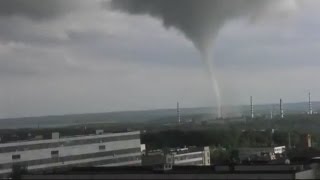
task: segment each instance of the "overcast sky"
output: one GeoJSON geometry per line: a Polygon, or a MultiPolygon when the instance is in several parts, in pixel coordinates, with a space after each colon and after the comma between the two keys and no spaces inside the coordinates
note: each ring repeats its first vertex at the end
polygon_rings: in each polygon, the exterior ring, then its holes
{"type": "MultiPolygon", "coordinates": [[[[101,112],[165,108],[174,108],[178,100],[183,107],[215,106],[214,94],[199,54],[190,41],[178,31],[173,28],[165,29],[159,20],[143,15],[134,16],[111,10],[98,0],[77,1],[71,0],[0,0],[0,118],[12,117],[101,112]]],[[[254,96],[255,103],[277,103],[281,96],[285,102],[307,101],[307,94],[310,89],[314,100],[320,100],[320,84],[317,79],[320,75],[320,23],[319,3],[312,0],[302,6],[288,19],[279,21],[269,20],[257,22],[249,22],[243,19],[232,20],[224,25],[214,43],[214,63],[222,93],[222,104],[228,105],[248,104],[249,96],[254,96]]]]}

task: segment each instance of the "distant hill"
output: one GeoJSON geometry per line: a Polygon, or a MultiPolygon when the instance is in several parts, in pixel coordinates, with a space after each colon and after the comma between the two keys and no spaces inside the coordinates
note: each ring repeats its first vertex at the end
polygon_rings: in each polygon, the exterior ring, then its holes
{"type": "MultiPolygon", "coordinates": [[[[100,113],[80,114],[62,115],[52,116],[30,117],[16,118],[0,119],[0,129],[25,128],[50,127],[54,127],[75,125],[93,123],[111,123],[140,122],[151,121],[167,117],[171,117],[176,116],[176,109],[160,109],[158,110],[132,111],[114,112],[100,113]]],[[[181,110],[181,114],[185,115],[200,114],[205,114],[211,110],[211,108],[185,108],[181,110]]]]}
{"type": "MultiPolygon", "coordinates": [[[[157,121],[157,120],[170,117],[173,118],[176,116],[176,109],[161,109],[157,110],[131,111],[101,113],[84,114],[66,115],[53,116],[31,117],[18,118],[0,119],[0,129],[30,128],[45,127],[54,127],[76,125],[82,124],[97,123],[115,123],[136,122],[157,121]]],[[[215,117],[214,111],[215,112],[214,108],[206,107],[201,107],[197,108],[182,108],[180,111],[182,116],[187,116],[194,115],[205,114],[209,116],[215,117]]],[[[223,111],[230,116],[234,116],[249,115],[250,109],[249,105],[244,106],[231,106],[223,107],[223,111]]],[[[284,104],[284,109],[286,114],[297,113],[303,113],[308,110],[308,106],[307,102],[302,102],[298,103],[292,103],[284,104]]],[[[254,105],[255,114],[269,114],[272,107],[274,107],[274,114],[279,113],[279,104],[264,104],[262,105],[254,105]]],[[[320,112],[320,102],[312,102],[314,111],[320,112]]]]}

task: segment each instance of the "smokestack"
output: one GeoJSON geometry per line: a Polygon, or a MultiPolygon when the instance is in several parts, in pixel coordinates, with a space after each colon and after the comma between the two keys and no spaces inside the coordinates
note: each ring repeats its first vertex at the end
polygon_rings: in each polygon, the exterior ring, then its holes
{"type": "Polygon", "coordinates": [[[280,99],[280,118],[283,119],[284,117],[283,104],[282,99],[280,99]]]}
{"type": "Polygon", "coordinates": [[[181,121],[180,117],[180,113],[179,102],[177,102],[177,117],[178,123],[179,125],[181,121]]]}
{"type": "Polygon", "coordinates": [[[251,119],[255,118],[254,117],[253,103],[253,99],[251,95],[250,98],[250,103],[251,115],[251,119]]]}
{"type": "Polygon", "coordinates": [[[309,113],[308,111],[309,115],[312,115],[313,113],[311,99],[311,93],[309,92],[308,96],[309,94],[308,98],[309,96],[309,113]]]}

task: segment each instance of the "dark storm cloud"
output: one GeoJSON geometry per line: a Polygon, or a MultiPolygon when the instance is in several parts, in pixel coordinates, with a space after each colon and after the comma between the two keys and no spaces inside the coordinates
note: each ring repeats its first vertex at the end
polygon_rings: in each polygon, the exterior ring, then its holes
{"type": "Polygon", "coordinates": [[[274,10],[269,7],[275,7],[291,5],[292,1],[264,0],[265,1],[249,0],[172,0],[114,0],[110,2],[112,8],[121,10],[130,14],[146,14],[162,20],[165,27],[173,27],[183,32],[186,37],[190,39],[199,50],[202,51],[211,46],[212,40],[219,30],[228,20],[244,16],[247,16],[253,18],[258,15],[263,11],[266,10],[274,10]]]}
{"type": "Polygon", "coordinates": [[[84,7],[88,4],[94,4],[95,2],[90,3],[82,0],[0,0],[0,43],[12,42],[21,42],[31,44],[35,44],[40,46],[59,43],[62,39],[66,39],[67,37],[64,32],[66,24],[62,24],[63,20],[61,19],[65,18],[74,13],[80,14],[84,7]]]}
{"type": "Polygon", "coordinates": [[[76,1],[72,0],[0,0],[0,16],[24,16],[37,20],[46,19],[56,17],[66,13],[77,6],[77,5],[76,1]]]}

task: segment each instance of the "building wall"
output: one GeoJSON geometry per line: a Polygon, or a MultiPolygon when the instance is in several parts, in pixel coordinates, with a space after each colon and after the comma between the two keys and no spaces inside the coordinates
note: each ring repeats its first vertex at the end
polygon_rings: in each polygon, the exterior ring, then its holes
{"type": "Polygon", "coordinates": [[[128,132],[126,133],[118,133],[110,134],[98,135],[80,136],[72,137],[57,139],[42,140],[32,141],[17,142],[0,144],[0,153],[16,151],[21,151],[35,149],[45,149],[53,147],[66,146],[70,146],[86,144],[94,143],[94,142],[98,143],[103,142],[118,141],[130,139],[139,139],[141,133],[137,132],[128,132]]]}
{"type": "Polygon", "coordinates": [[[204,162],[203,164],[206,166],[210,166],[211,165],[210,158],[210,148],[208,147],[204,147],[204,160],[203,158],[204,162]]]}
{"type": "Polygon", "coordinates": [[[176,153],[178,152],[172,152],[165,155],[163,153],[153,154],[148,153],[144,156],[142,157],[142,161],[143,165],[149,166],[160,165],[176,165],[180,166],[189,165],[197,165],[201,166],[206,165],[210,165],[210,152],[209,147],[205,147],[195,152],[188,152],[186,148],[186,152],[182,152],[176,153]]]}
{"type": "Polygon", "coordinates": [[[274,147],[274,153],[277,154],[281,154],[285,152],[286,151],[286,147],[284,146],[280,146],[278,147],[274,147]]]}
{"type": "Polygon", "coordinates": [[[10,173],[13,165],[17,164],[22,166],[26,166],[28,170],[34,170],[76,166],[96,166],[107,165],[111,166],[130,165],[141,165],[140,132],[130,132],[128,133],[120,133],[112,134],[94,135],[78,137],[36,141],[32,141],[17,143],[12,143],[0,144],[0,170],[0,175],[3,174],[10,173]],[[19,155],[20,159],[13,159],[19,155]]]}
{"type": "Polygon", "coordinates": [[[174,165],[210,165],[210,152],[209,147],[204,147],[202,151],[192,152],[188,152],[180,154],[174,154],[174,165]]]}
{"type": "Polygon", "coordinates": [[[273,153],[274,151],[274,149],[272,148],[240,148],[238,149],[239,153],[239,159],[241,160],[245,160],[252,155],[260,155],[262,151],[263,152],[273,153]]]}
{"type": "Polygon", "coordinates": [[[127,140],[111,142],[103,143],[99,143],[80,145],[70,146],[64,147],[60,147],[44,149],[36,150],[24,151],[20,151],[4,153],[0,153],[0,167],[2,163],[3,164],[15,162],[32,161],[30,160],[42,159],[51,158],[51,151],[58,151],[60,157],[79,155],[85,154],[89,154],[106,151],[115,151],[123,149],[136,148],[137,148],[136,143],[137,145],[140,141],[139,139],[135,139],[133,140],[127,140]],[[12,160],[12,155],[20,155],[21,158],[18,160],[12,160]],[[99,150],[99,146],[105,146],[105,150],[99,150]]]}

